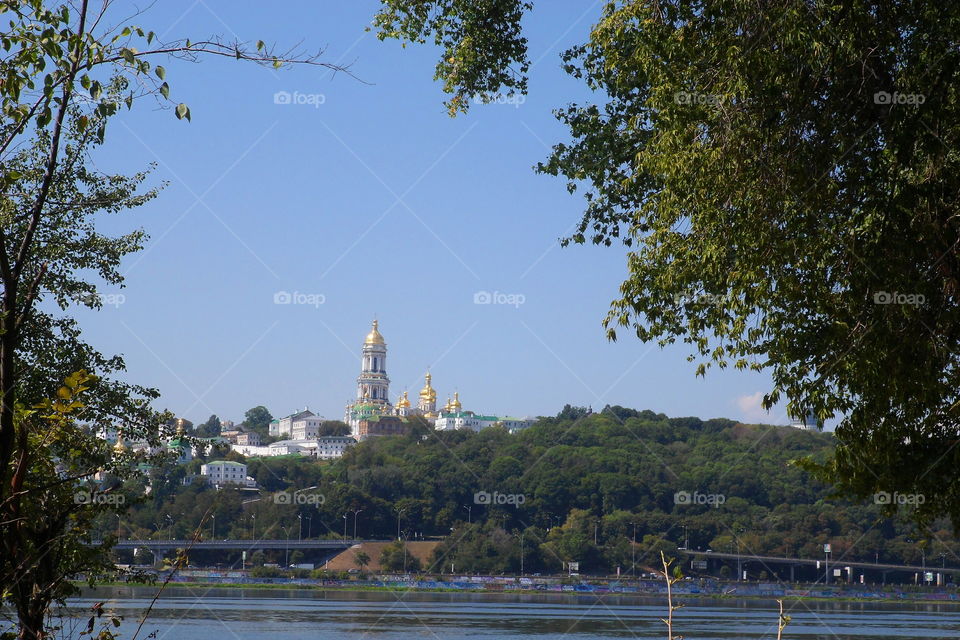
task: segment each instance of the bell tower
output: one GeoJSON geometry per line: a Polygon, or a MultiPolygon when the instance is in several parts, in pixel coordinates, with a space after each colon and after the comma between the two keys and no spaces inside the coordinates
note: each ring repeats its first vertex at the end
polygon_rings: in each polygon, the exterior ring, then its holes
{"type": "Polygon", "coordinates": [[[362,360],[361,373],[357,380],[357,402],[381,405],[389,405],[389,379],[386,372],[386,343],[378,328],[378,320],[373,320],[372,329],[365,339],[362,350],[362,360]]]}

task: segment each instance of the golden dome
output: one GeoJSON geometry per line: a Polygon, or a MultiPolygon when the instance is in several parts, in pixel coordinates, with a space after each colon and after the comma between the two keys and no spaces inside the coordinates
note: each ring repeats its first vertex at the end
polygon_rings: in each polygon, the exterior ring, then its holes
{"type": "Polygon", "coordinates": [[[182,417],[176,420],[177,427],[176,432],[177,437],[183,437],[185,434],[185,421],[182,417]]]}
{"type": "Polygon", "coordinates": [[[462,407],[461,403],[459,400],[459,396],[458,392],[455,392],[453,401],[450,405],[451,410],[456,411],[460,411],[462,407]]]}
{"type": "Polygon", "coordinates": [[[420,391],[419,396],[422,399],[432,402],[436,402],[436,391],[432,388],[431,383],[432,378],[431,374],[427,371],[425,378],[425,384],[424,388],[420,391]]]}
{"type": "Polygon", "coordinates": [[[396,406],[398,408],[410,408],[410,402],[408,398],[408,394],[405,390],[402,395],[398,400],[396,406]]]}
{"type": "Polygon", "coordinates": [[[113,449],[116,454],[122,454],[126,452],[126,447],[123,441],[122,433],[118,432],[117,435],[117,439],[113,449]]]}
{"type": "Polygon", "coordinates": [[[385,344],[385,340],[378,330],[378,321],[375,319],[372,324],[372,330],[366,337],[364,343],[366,345],[381,345],[385,344]]]}

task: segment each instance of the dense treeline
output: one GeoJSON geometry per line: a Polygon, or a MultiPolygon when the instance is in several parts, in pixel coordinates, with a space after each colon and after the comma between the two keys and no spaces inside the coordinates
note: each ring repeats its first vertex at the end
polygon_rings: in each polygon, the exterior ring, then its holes
{"type": "Polygon", "coordinates": [[[790,462],[803,457],[825,460],[833,450],[833,435],[772,426],[746,425],[723,419],[671,418],[651,412],[609,407],[599,414],[568,406],[556,418],[545,418],[517,435],[495,427],[479,432],[435,432],[421,422],[410,436],[372,439],[354,447],[340,460],[326,464],[294,458],[248,460],[249,472],[264,490],[259,494],[166,483],[120,525],[132,536],[163,535],[188,536],[208,512],[203,533],[219,537],[331,537],[390,538],[447,537],[438,551],[438,567],[499,571],[519,571],[522,536],[525,571],[560,569],[562,562],[579,561],[583,570],[608,571],[646,564],[659,549],[674,553],[678,546],[785,556],[820,557],[823,543],[831,542],[835,558],[916,562],[950,552],[935,540],[949,540],[948,531],[934,531],[929,545],[909,525],[883,518],[877,505],[829,501],[829,490],[790,462]]]}

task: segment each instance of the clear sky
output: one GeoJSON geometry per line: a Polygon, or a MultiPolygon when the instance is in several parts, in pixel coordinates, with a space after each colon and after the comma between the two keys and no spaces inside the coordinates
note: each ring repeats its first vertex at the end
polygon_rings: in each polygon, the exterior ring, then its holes
{"type": "Polygon", "coordinates": [[[102,169],[131,172],[156,161],[152,182],[170,183],[158,199],[134,213],[111,218],[105,228],[119,231],[142,225],[152,236],[145,250],[126,259],[123,302],[97,313],[78,311],[89,341],[108,353],[124,354],[130,380],[161,389],[162,406],[198,423],[212,414],[239,421],[246,409],[262,403],[277,417],[306,406],[329,418],[342,418],[344,405],[354,396],[361,343],[375,316],[387,341],[392,399],[406,388],[414,397],[429,366],[441,401],[457,390],[466,409],[497,415],[553,415],[566,403],[600,408],[609,403],[667,413],[786,424],[782,409],[768,415],[756,408],[770,381],[766,375],[717,370],[698,380],[682,346],[662,350],[624,334],[616,344],[606,341],[601,323],[625,273],[624,248],[560,247],[558,242],[581,217],[582,197],[568,194],[563,180],[535,174],[531,168],[568,135],[550,111],[571,101],[591,100],[590,94],[559,67],[562,49],[584,40],[599,15],[601,2],[541,1],[525,22],[531,55],[530,94],[523,103],[479,106],[453,120],[446,115],[439,85],[432,80],[436,49],[380,42],[366,29],[379,4],[372,0],[340,2],[314,0],[278,3],[166,0],[136,20],[166,38],[220,36],[326,49],[323,60],[347,64],[359,80],[312,67],[276,71],[229,60],[208,59],[196,64],[166,60],[172,98],[190,104],[193,123],[182,122],[146,101],[112,121],[106,150],[96,159],[102,169]],[[482,291],[516,296],[522,304],[475,304],[475,296],[482,291]],[[275,304],[278,291],[292,294],[292,304],[275,304]],[[291,94],[291,104],[277,104],[277,92],[291,94]]]}

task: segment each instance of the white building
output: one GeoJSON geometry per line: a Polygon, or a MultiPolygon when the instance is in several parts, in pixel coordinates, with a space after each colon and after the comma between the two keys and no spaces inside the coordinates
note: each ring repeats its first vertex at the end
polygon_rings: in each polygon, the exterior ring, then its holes
{"type": "Polygon", "coordinates": [[[319,459],[334,459],[342,457],[346,449],[356,444],[356,440],[349,436],[327,436],[316,439],[316,444],[315,457],[319,459]]]}
{"type": "Polygon", "coordinates": [[[534,418],[501,417],[477,414],[472,411],[466,411],[462,410],[458,394],[454,393],[454,401],[448,401],[446,406],[441,411],[439,416],[434,423],[435,430],[447,430],[468,429],[478,432],[483,429],[494,426],[502,426],[510,432],[515,433],[530,426],[535,422],[534,418]]]}
{"type": "Polygon", "coordinates": [[[317,415],[305,408],[304,410],[270,422],[268,435],[278,437],[285,436],[296,439],[314,438],[318,436],[320,427],[325,420],[323,417],[317,415]]]}
{"type": "Polygon", "coordinates": [[[201,476],[205,479],[207,483],[213,486],[236,485],[250,487],[256,487],[256,483],[253,478],[247,475],[247,465],[238,462],[230,461],[217,461],[201,465],[201,476]]]}
{"type": "Polygon", "coordinates": [[[296,454],[313,457],[324,460],[340,458],[347,448],[356,444],[356,440],[349,436],[325,436],[320,438],[304,439],[296,439],[280,441],[264,446],[256,446],[233,444],[230,449],[248,457],[271,457],[296,454]]]}

